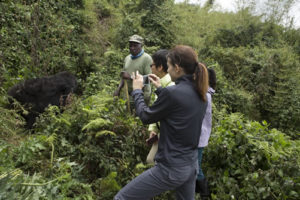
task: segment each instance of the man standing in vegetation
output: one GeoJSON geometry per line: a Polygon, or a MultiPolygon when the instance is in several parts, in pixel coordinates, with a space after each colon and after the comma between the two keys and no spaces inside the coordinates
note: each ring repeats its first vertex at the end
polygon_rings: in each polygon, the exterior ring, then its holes
{"type": "MultiPolygon", "coordinates": [[[[160,78],[161,85],[163,88],[169,86],[174,85],[174,82],[172,82],[171,78],[167,71],[168,69],[167,62],[167,58],[168,50],[164,49],[162,49],[155,52],[152,56],[153,62],[151,65],[151,69],[153,74],[154,74],[160,78]]],[[[154,157],[157,151],[158,147],[158,141],[154,141],[152,145],[150,152],[149,152],[147,157],[146,162],[150,164],[154,164],[154,157]]],[[[149,139],[146,141],[151,141],[152,138],[157,138],[158,140],[159,127],[159,123],[153,123],[155,124],[150,124],[148,129],[150,133],[149,139]]],[[[155,100],[157,99],[157,95],[155,95],[155,100]]]]}
{"type": "MultiPolygon", "coordinates": [[[[151,69],[150,66],[152,63],[152,59],[150,55],[145,52],[144,53],[143,44],[143,38],[138,35],[134,35],[129,38],[129,45],[130,55],[129,55],[125,58],[124,63],[123,70],[128,73],[122,75],[122,77],[120,83],[117,89],[114,93],[114,96],[119,96],[120,92],[124,85],[124,81],[126,81],[125,89],[128,90],[128,94],[129,96],[132,91],[132,81],[130,78],[130,74],[137,71],[142,75],[146,75],[151,73],[151,69]],[[129,73],[129,78],[128,76],[129,73]]],[[[145,102],[148,104],[150,100],[151,90],[150,85],[145,85],[143,89],[145,102]]],[[[134,103],[131,97],[130,100],[130,107],[133,108],[134,104],[134,103]]]]}

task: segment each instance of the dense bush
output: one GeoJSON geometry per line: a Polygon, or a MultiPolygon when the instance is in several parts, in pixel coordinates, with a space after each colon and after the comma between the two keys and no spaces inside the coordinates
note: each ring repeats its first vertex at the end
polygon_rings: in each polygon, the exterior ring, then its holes
{"type": "Polygon", "coordinates": [[[139,34],[144,37],[146,46],[157,46],[160,48],[168,48],[172,47],[176,38],[172,24],[176,22],[175,16],[173,11],[174,5],[173,1],[167,0],[163,1],[155,0],[150,1],[139,1],[135,4],[130,1],[125,5],[124,10],[123,19],[120,27],[119,27],[115,37],[116,41],[115,42],[119,48],[124,49],[128,44],[128,37],[134,34],[139,34]]]}
{"type": "Polygon", "coordinates": [[[230,105],[232,111],[242,112],[253,119],[260,120],[267,120],[272,126],[281,130],[286,130],[287,133],[294,138],[298,138],[297,133],[299,131],[299,97],[299,68],[300,64],[298,61],[299,56],[294,54],[290,48],[286,47],[275,49],[269,49],[264,47],[246,48],[242,47],[234,48],[211,47],[211,58],[218,62],[222,69],[224,75],[228,81],[224,80],[220,81],[220,89],[224,94],[224,81],[234,85],[234,89],[232,97],[243,93],[249,96],[247,103],[236,99],[220,98],[224,101],[228,101],[224,104],[230,105]],[[251,110],[242,108],[246,106],[251,108],[251,110]],[[240,104],[245,105],[240,108],[240,104]]]}
{"type": "Polygon", "coordinates": [[[215,123],[209,145],[206,149],[204,160],[206,170],[214,191],[214,199],[298,199],[299,195],[298,191],[299,185],[299,159],[300,153],[299,148],[299,141],[292,141],[282,133],[275,129],[270,129],[265,121],[261,124],[257,122],[245,120],[241,114],[236,114],[226,115],[222,112],[216,112],[214,116],[215,118],[214,123],[215,123]]]}
{"type": "MultiPolygon", "coordinates": [[[[127,112],[124,102],[115,100],[103,91],[97,95],[93,95],[83,100],[78,99],[61,114],[57,115],[58,107],[50,107],[46,113],[41,116],[36,125],[35,134],[24,138],[17,137],[15,141],[19,145],[13,146],[9,141],[1,144],[1,160],[7,164],[1,163],[2,184],[0,193],[4,198],[7,190],[16,195],[23,197],[33,195],[51,195],[56,198],[63,197],[72,197],[74,192],[79,195],[88,195],[92,198],[111,199],[120,187],[147,168],[139,164],[144,162],[148,150],[144,142],[147,136],[146,130],[138,119],[132,116],[127,112]],[[31,189],[36,183],[41,190],[36,191],[31,189]],[[13,169],[21,171],[16,175],[9,175],[14,173],[13,169]],[[10,179],[8,186],[3,183],[10,179]],[[11,191],[12,186],[17,186],[11,191]],[[78,191],[74,189],[80,187],[78,191]]],[[[210,181],[214,199],[227,199],[233,197],[237,199],[267,199],[271,198],[294,199],[298,198],[297,188],[299,184],[299,142],[290,140],[282,133],[274,129],[269,129],[266,122],[261,123],[248,121],[238,114],[227,115],[222,111],[218,112],[214,107],[214,127],[209,147],[205,150],[204,168],[210,181]]],[[[161,194],[162,199],[171,199],[172,193],[161,194]]]]}
{"type": "Polygon", "coordinates": [[[262,22],[259,17],[252,16],[247,9],[241,11],[235,14],[210,12],[204,9],[200,9],[195,6],[185,5],[178,12],[180,17],[185,17],[185,24],[190,24],[187,31],[183,29],[186,27],[177,24],[178,41],[194,46],[199,53],[200,60],[210,65],[216,65],[220,66],[222,72],[221,81],[219,81],[219,100],[227,107],[229,112],[241,112],[252,119],[260,121],[265,120],[269,123],[271,127],[278,128],[295,139],[299,138],[299,103],[298,97],[300,89],[298,80],[300,75],[299,53],[295,51],[299,38],[297,31],[286,31],[283,27],[271,22],[262,22]],[[188,19],[187,16],[194,16],[188,19]],[[194,18],[199,18],[199,20],[194,20],[194,18]],[[192,26],[193,31],[189,30],[192,26]],[[189,11],[188,15],[185,10],[189,11]]]}
{"type": "Polygon", "coordinates": [[[36,195],[35,191],[31,191],[30,187],[23,183],[30,179],[34,184],[41,184],[41,193],[47,194],[53,191],[46,191],[52,187],[56,188],[56,197],[71,197],[73,191],[72,187],[82,187],[77,193],[81,195],[90,194],[91,188],[96,188],[94,192],[98,191],[100,199],[107,197],[109,190],[110,200],[120,186],[135,176],[134,168],[136,164],[142,162],[146,156],[145,141],[147,135],[145,130],[140,121],[130,115],[126,110],[126,107],[123,100],[118,101],[105,95],[104,91],[97,95],[91,96],[84,100],[74,100],[74,104],[66,109],[64,113],[60,114],[58,107],[51,107],[41,116],[36,124],[35,131],[35,135],[28,136],[23,139],[15,137],[17,146],[13,146],[10,141],[4,142],[1,151],[1,162],[10,162],[5,164],[1,163],[3,178],[1,186],[3,187],[0,193],[4,195],[14,185],[22,185],[16,188],[12,191],[21,197],[36,195]],[[7,169],[19,169],[18,178],[9,177],[11,170],[7,169]],[[4,187],[6,180],[10,180],[12,185],[9,187],[4,187]],[[111,184],[111,181],[115,181],[115,186],[111,188],[107,188],[107,184],[111,184]],[[116,172],[118,177],[112,176],[110,172],[116,172]],[[100,186],[106,187],[105,192],[100,186]],[[11,164],[10,159],[16,160],[11,164]],[[29,190],[24,194],[22,190],[29,190]],[[26,174],[32,175],[26,178],[26,174]],[[45,184],[51,180],[51,184],[45,184]],[[60,180],[63,184],[57,184],[60,180]],[[77,186],[77,180],[80,184],[77,186]]]}
{"type": "MultiPolygon", "coordinates": [[[[92,54],[101,52],[92,52],[90,48],[97,43],[93,41],[84,41],[83,38],[86,29],[91,29],[92,21],[88,14],[82,10],[84,5],[82,1],[73,1],[69,2],[49,0],[51,1],[16,1],[5,1],[0,3],[1,33],[0,41],[1,47],[0,55],[1,61],[1,76],[0,81],[6,88],[12,85],[20,79],[34,78],[38,76],[53,74],[62,71],[69,71],[84,79],[88,74],[96,69],[96,61],[92,54]]],[[[97,49],[101,49],[101,45],[97,49]]]]}

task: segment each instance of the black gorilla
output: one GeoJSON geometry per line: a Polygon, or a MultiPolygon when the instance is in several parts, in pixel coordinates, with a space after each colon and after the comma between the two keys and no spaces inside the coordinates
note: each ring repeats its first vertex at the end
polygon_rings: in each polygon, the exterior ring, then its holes
{"type": "Polygon", "coordinates": [[[58,106],[66,104],[66,100],[69,94],[75,91],[77,86],[77,82],[76,77],[68,72],[61,72],[51,76],[33,79],[26,80],[16,85],[9,89],[8,95],[12,97],[22,104],[29,112],[29,114],[23,116],[26,121],[26,128],[32,128],[36,118],[39,114],[43,112],[48,105],[56,105],[58,106]]]}

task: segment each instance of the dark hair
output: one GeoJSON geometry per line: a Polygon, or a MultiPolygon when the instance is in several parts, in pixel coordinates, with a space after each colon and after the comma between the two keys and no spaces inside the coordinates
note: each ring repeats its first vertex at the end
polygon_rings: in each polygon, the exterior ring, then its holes
{"type": "Polygon", "coordinates": [[[161,65],[163,67],[163,71],[167,73],[168,68],[167,63],[167,58],[168,50],[164,49],[160,49],[162,50],[159,50],[152,55],[152,58],[155,64],[155,67],[157,67],[161,65]]]}
{"type": "Polygon", "coordinates": [[[203,64],[198,62],[197,56],[195,51],[189,46],[181,45],[177,45],[171,50],[170,50],[168,55],[167,56],[174,67],[177,63],[177,65],[182,68],[186,74],[193,74],[194,76],[194,80],[196,88],[197,91],[200,97],[203,101],[206,101],[206,95],[208,88],[208,74],[206,66],[203,64]]]}
{"type": "Polygon", "coordinates": [[[209,68],[208,69],[209,82],[209,86],[215,90],[216,88],[216,74],[214,70],[215,69],[209,68]]]}

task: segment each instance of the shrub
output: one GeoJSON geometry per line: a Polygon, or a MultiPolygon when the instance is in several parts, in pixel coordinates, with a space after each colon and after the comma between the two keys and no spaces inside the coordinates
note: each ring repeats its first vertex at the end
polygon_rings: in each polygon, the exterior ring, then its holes
{"type": "Polygon", "coordinates": [[[299,184],[299,160],[300,152],[298,147],[299,141],[292,141],[282,133],[275,129],[269,129],[266,122],[260,123],[247,120],[239,113],[229,115],[219,112],[216,119],[209,145],[207,148],[203,162],[212,186],[213,195],[214,199],[299,199],[299,194],[297,188],[299,184]]]}

